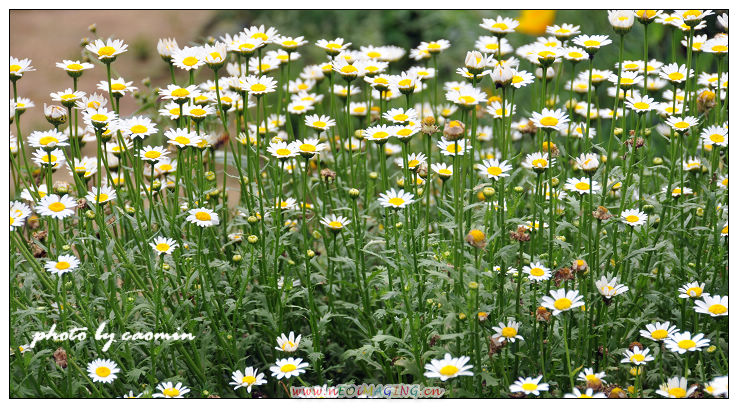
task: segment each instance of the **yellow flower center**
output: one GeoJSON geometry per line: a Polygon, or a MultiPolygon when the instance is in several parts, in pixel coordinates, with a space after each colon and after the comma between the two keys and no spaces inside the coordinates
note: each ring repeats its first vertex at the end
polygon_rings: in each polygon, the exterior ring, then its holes
{"type": "Polygon", "coordinates": [[[100,202],[108,201],[109,197],[108,195],[104,193],[101,193],[97,195],[97,201],[100,202]]]}
{"type": "Polygon", "coordinates": [[[197,108],[195,108],[190,110],[190,114],[197,116],[202,116],[206,114],[206,111],[203,109],[197,108]]]}
{"type": "Polygon", "coordinates": [[[393,197],[388,200],[389,204],[393,205],[394,206],[400,206],[405,203],[405,200],[399,197],[393,197]]]}
{"type": "Polygon", "coordinates": [[[202,211],[200,211],[195,214],[196,219],[200,221],[209,221],[211,220],[211,216],[208,212],[202,211]]]}
{"type": "Polygon", "coordinates": [[[678,81],[684,79],[684,74],[683,74],[680,72],[674,72],[669,74],[668,75],[669,79],[673,81],[678,81]]]}
{"type": "Polygon", "coordinates": [[[475,98],[471,96],[465,95],[466,96],[461,96],[459,97],[459,101],[464,104],[473,104],[476,100],[475,98]]]}
{"type": "Polygon", "coordinates": [[[507,30],[508,28],[508,26],[504,23],[498,22],[500,23],[495,23],[492,27],[492,28],[502,30],[507,30]]]}
{"type": "Polygon", "coordinates": [[[531,163],[533,167],[542,168],[546,167],[547,166],[547,162],[546,160],[541,158],[542,159],[534,159],[531,163]]]}
{"type": "Polygon", "coordinates": [[[127,89],[126,88],[125,84],[119,83],[114,83],[111,85],[111,89],[114,91],[121,91],[125,89],[127,89]]]}
{"type": "Polygon", "coordinates": [[[555,126],[559,123],[558,119],[554,117],[549,116],[541,119],[540,122],[543,126],[555,126]]]}
{"type": "Polygon", "coordinates": [[[280,369],[281,372],[285,373],[293,371],[297,369],[296,365],[292,364],[284,364],[280,369]]]}
{"type": "Polygon", "coordinates": [[[634,354],[630,359],[631,362],[641,362],[645,360],[645,356],[642,354],[634,354]]]}
{"type": "Polygon", "coordinates": [[[523,390],[531,392],[537,390],[537,384],[533,383],[525,383],[521,386],[523,390]]]}
{"type": "Polygon", "coordinates": [[[111,370],[107,367],[103,366],[96,368],[95,373],[100,377],[107,377],[109,374],[110,376],[111,370]]]}
{"type": "Polygon", "coordinates": [[[666,330],[662,329],[658,329],[651,332],[651,337],[657,340],[661,340],[664,339],[668,336],[668,332],[666,330]]]}
{"type": "Polygon", "coordinates": [[[681,129],[685,129],[690,127],[690,124],[687,122],[683,121],[679,121],[674,124],[674,127],[681,129]]]}
{"type": "Polygon", "coordinates": [[[649,108],[649,104],[648,104],[644,102],[636,102],[633,106],[637,109],[639,109],[644,110],[649,108]]]}
{"type": "Polygon", "coordinates": [[[95,114],[91,116],[91,120],[97,122],[106,122],[108,119],[109,118],[105,115],[101,114],[95,114]]]}
{"type": "Polygon", "coordinates": [[[710,140],[714,143],[723,143],[725,139],[723,135],[721,134],[716,133],[709,136],[710,140]]]}
{"type": "Polygon", "coordinates": [[[715,305],[711,305],[708,309],[712,314],[716,314],[718,315],[726,313],[728,309],[724,305],[720,304],[713,304],[715,305]]]}
{"type": "Polygon", "coordinates": [[[276,154],[280,156],[283,156],[290,155],[291,151],[289,149],[283,148],[281,148],[276,150],[276,154]]]}
{"type": "Polygon", "coordinates": [[[700,10],[686,10],[682,15],[682,17],[686,19],[690,17],[699,17],[701,14],[700,10]]]}
{"type": "Polygon", "coordinates": [[[531,269],[530,272],[531,275],[539,277],[544,275],[545,273],[543,269],[537,267],[531,269]]]}
{"type": "Polygon", "coordinates": [[[689,339],[685,339],[678,342],[678,346],[683,349],[688,349],[692,348],[696,346],[696,344],[693,340],[689,339]]]}
{"type": "Polygon", "coordinates": [[[680,387],[676,387],[674,388],[670,388],[668,391],[669,394],[675,398],[684,398],[686,395],[686,390],[680,387]]]}
{"type": "Polygon", "coordinates": [[[444,168],[438,170],[438,173],[444,175],[452,175],[452,170],[444,168]]]}
{"type": "Polygon", "coordinates": [[[502,329],[501,333],[503,337],[510,338],[515,337],[517,334],[517,330],[513,327],[506,327],[502,329]]]}
{"type": "Polygon", "coordinates": [[[66,209],[66,207],[63,203],[59,202],[54,202],[48,206],[48,209],[55,212],[60,212],[66,209]]]}
{"type": "Polygon", "coordinates": [[[328,224],[330,228],[339,229],[343,227],[343,225],[341,222],[337,221],[332,221],[328,224]]]}
{"type": "Polygon", "coordinates": [[[83,67],[81,64],[73,63],[66,66],[67,70],[73,71],[77,71],[83,69],[83,67]]]}
{"type": "Polygon", "coordinates": [[[634,223],[638,221],[639,221],[639,217],[635,215],[629,215],[625,218],[626,220],[626,221],[630,223],[634,223]]]}
{"type": "Polygon", "coordinates": [[[164,242],[162,242],[156,245],[156,249],[161,252],[165,252],[169,250],[170,246],[170,245],[164,242]]]}
{"type": "Polygon", "coordinates": [[[108,46],[103,46],[105,47],[101,47],[98,51],[98,55],[101,56],[112,56],[115,51],[115,48],[108,46]]]}
{"type": "Polygon", "coordinates": [[[147,151],[144,155],[146,158],[153,159],[157,158],[161,156],[161,154],[159,151],[153,150],[149,150],[151,151],[147,151]]]}
{"type": "Polygon", "coordinates": [[[420,160],[414,159],[410,161],[409,160],[408,166],[409,168],[413,168],[417,166],[420,162],[418,161],[420,160]]]}
{"type": "Polygon", "coordinates": [[[250,87],[251,91],[256,92],[262,92],[266,90],[266,86],[262,84],[258,83],[256,84],[255,84],[250,87]]]}
{"type": "Polygon", "coordinates": [[[457,146],[459,147],[457,148],[456,144],[449,144],[446,148],[447,151],[451,153],[458,153],[462,151],[463,149],[461,145],[457,146]]]}
{"type": "Polygon", "coordinates": [[[444,376],[449,377],[455,375],[459,370],[456,366],[450,365],[446,365],[440,369],[439,373],[444,376]]]}
{"type": "Polygon", "coordinates": [[[495,176],[498,176],[502,174],[502,170],[500,167],[492,166],[487,169],[488,174],[495,176]]]}
{"type": "Polygon", "coordinates": [[[567,298],[563,298],[556,300],[554,303],[554,307],[559,310],[565,310],[571,307],[572,303],[572,301],[567,298]]]}
{"type": "Polygon", "coordinates": [[[588,183],[584,182],[579,182],[575,184],[575,188],[579,190],[589,190],[590,186],[588,183]]]}
{"type": "Polygon", "coordinates": [[[195,65],[199,62],[198,58],[192,56],[188,56],[183,59],[182,63],[187,66],[191,67],[195,65]]]}
{"type": "Polygon", "coordinates": [[[135,125],[131,127],[130,131],[134,134],[139,134],[146,133],[148,130],[145,126],[141,125],[135,125]]]}
{"type": "Polygon", "coordinates": [[[68,262],[64,261],[59,261],[61,262],[57,262],[55,266],[57,268],[55,269],[63,270],[67,269],[71,266],[68,262]]]}
{"type": "Polygon", "coordinates": [[[355,73],[358,71],[357,68],[352,65],[347,65],[341,68],[341,72],[349,74],[355,73]]]}
{"type": "Polygon", "coordinates": [[[171,92],[172,96],[180,98],[188,96],[190,93],[187,89],[183,88],[179,88],[171,92]]]}
{"type": "Polygon", "coordinates": [[[692,287],[687,290],[687,294],[691,297],[698,297],[702,295],[702,288],[700,287],[692,287]]]}
{"type": "Polygon", "coordinates": [[[256,381],[256,378],[253,376],[244,376],[242,379],[242,383],[251,385],[252,384],[256,381]]]}
{"type": "Polygon", "coordinates": [[[587,47],[597,47],[601,44],[600,43],[599,41],[590,39],[590,40],[585,41],[584,44],[587,47]]]}
{"type": "Polygon", "coordinates": [[[402,137],[406,137],[410,135],[412,131],[410,130],[412,129],[404,128],[398,131],[397,130],[397,135],[402,137]]]}
{"type": "Polygon", "coordinates": [[[585,377],[588,383],[595,384],[600,384],[601,382],[601,381],[597,376],[593,374],[590,374],[585,377]]]}
{"type": "Polygon", "coordinates": [[[20,70],[21,68],[21,66],[16,64],[12,64],[14,65],[10,65],[10,72],[16,72],[20,70]]]}
{"type": "Polygon", "coordinates": [[[190,143],[190,139],[184,136],[178,136],[173,140],[176,142],[182,145],[186,145],[190,143]]]}
{"type": "Polygon", "coordinates": [[[57,143],[59,142],[58,139],[52,136],[43,136],[39,141],[40,144],[45,146],[52,142],[57,143]]]}
{"type": "Polygon", "coordinates": [[[179,396],[180,394],[179,390],[176,390],[178,389],[171,387],[173,388],[168,388],[164,389],[162,393],[166,396],[171,398],[179,396]]]}
{"type": "Polygon", "coordinates": [[[174,167],[170,164],[165,163],[160,165],[159,170],[165,172],[171,171],[173,168],[174,167]]]}
{"type": "Polygon", "coordinates": [[[725,226],[721,231],[722,234],[728,234],[728,226],[725,226]]]}

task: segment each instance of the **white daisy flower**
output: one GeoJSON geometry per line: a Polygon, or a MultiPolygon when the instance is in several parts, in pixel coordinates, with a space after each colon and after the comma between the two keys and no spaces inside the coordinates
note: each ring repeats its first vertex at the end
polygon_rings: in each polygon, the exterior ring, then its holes
{"type": "Polygon", "coordinates": [[[279,380],[283,378],[288,379],[292,377],[297,377],[301,374],[306,372],[305,368],[307,368],[309,364],[306,362],[303,363],[301,358],[296,358],[288,357],[290,358],[276,360],[275,365],[270,367],[273,377],[275,377],[279,380]]]}
{"type": "Polygon", "coordinates": [[[283,332],[276,340],[279,346],[274,348],[277,350],[282,351],[290,353],[296,351],[299,345],[301,339],[301,335],[295,336],[294,332],[291,331],[288,338],[283,332]]]}
{"type": "Polygon", "coordinates": [[[259,386],[267,383],[264,373],[258,373],[258,369],[251,367],[246,367],[244,371],[238,370],[232,373],[232,379],[233,381],[228,384],[234,386],[234,390],[238,390],[240,388],[245,387],[248,393],[251,393],[252,386],[259,386]]]}
{"type": "Polygon", "coordinates": [[[564,288],[556,290],[550,290],[550,296],[543,296],[542,306],[552,310],[555,317],[562,312],[581,306],[584,306],[583,298],[577,290],[571,290],[567,292],[564,288]]]}
{"type": "Polygon", "coordinates": [[[80,260],[73,255],[61,255],[55,260],[50,260],[45,263],[44,267],[47,271],[53,275],[57,275],[60,277],[65,273],[71,272],[76,269],[80,264],[80,260]]]}
{"type": "Polygon", "coordinates": [[[442,139],[437,142],[437,146],[440,150],[441,154],[445,156],[464,156],[471,147],[464,139],[460,140],[453,141],[449,141],[442,139]]]}
{"type": "Polygon", "coordinates": [[[507,325],[503,322],[499,323],[498,326],[494,327],[495,333],[502,338],[507,341],[513,343],[517,340],[525,340],[519,333],[519,329],[520,325],[514,318],[508,318],[507,325]]]}
{"type": "Polygon", "coordinates": [[[168,143],[175,146],[179,148],[192,147],[196,147],[202,142],[202,138],[196,134],[196,132],[189,130],[185,128],[173,128],[167,130],[163,135],[168,139],[168,143]]]}
{"type": "Polygon", "coordinates": [[[675,377],[669,378],[665,384],[661,384],[660,389],[655,391],[656,393],[665,397],[670,398],[688,398],[697,388],[697,386],[693,386],[688,388],[688,383],[686,378],[680,377],[675,377]]]}
{"type": "Polygon", "coordinates": [[[90,205],[98,204],[102,204],[106,203],[115,199],[117,195],[114,189],[105,185],[100,188],[94,187],[90,187],[90,191],[88,193],[85,197],[90,205]]]}
{"type": "Polygon", "coordinates": [[[86,49],[98,57],[102,61],[106,63],[112,62],[120,54],[126,51],[128,46],[122,40],[110,38],[106,41],[99,39],[96,40],[87,44],[86,49]]]}
{"type": "Polygon", "coordinates": [[[74,198],[66,194],[61,197],[56,194],[42,196],[35,210],[40,216],[49,216],[58,219],[62,219],[74,214],[77,203],[74,198]]]}
{"type": "Polygon", "coordinates": [[[630,363],[636,365],[645,365],[647,362],[655,360],[653,356],[649,355],[650,351],[647,347],[641,350],[638,346],[634,346],[632,351],[630,350],[625,350],[623,354],[624,356],[620,363],[630,363]]]}
{"type": "Polygon", "coordinates": [[[606,376],[605,372],[594,372],[594,368],[584,368],[584,371],[579,372],[578,379],[584,382],[589,386],[593,386],[598,387],[602,384],[606,384],[608,382],[604,380],[606,376]]]}
{"type": "Polygon", "coordinates": [[[578,193],[581,195],[586,194],[595,193],[600,191],[600,187],[597,181],[592,180],[590,186],[590,180],[585,177],[580,178],[568,178],[566,184],[564,185],[564,189],[570,191],[578,193]]]}
{"type": "Polygon", "coordinates": [[[148,244],[156,251],[158,255],[166,254],[170,254],[179,246],[173,239],[160,236],[156,237],[152,242],[148,244]]]}
{"type": "Polygon", "coordinates": [[[696,300],[694,308],[695,312],[704,314],[708,314],[713,317],[724,316],[728,316],[728,296],[721,297],[720,295],[710,296],[708,293],[702,296],[704,300],[696,300]]]}
{"type": "Polygon", "coordinates": [[[93,382],[112,383],[117,378],[117,374],[120,370],[115,362],[111,360],[98,358],[88,364],[87,368],[88,374],[93,381],[93,382]]]}
{"type": "Polygon", "coordinates": [[[620,216],[623,222],[632,227],[640,226],[646,223],[648,218],[647,214],[637,209],[630,209],[623,211],[620,216]]]}
{"type": "Polygon", "coordinates": [[[531,394],[538,396],[540,392],[549,390],[549,385],[546,383],[542,383],[540,382],[543,376],[539,375],[539,376],[534,378],[528,377],[524,378],[520,376],[514,383],[509,386],[510,392],[516,393],[521,392],[525,393],[526,395],[531,394]]]}
{"type": "Polygon", "coordinates": [[[592,398],[607,398],[605,394],[601,392],[595,393],[591,388],[587,388],[584,394],[581,393],[578,388],[573,388],[572,393],[568,393],[564,394],[564,398],[581,398],[585,399],[592,398]]]}
{"type": "Polygon", "coordinates": [[[426,372],[423,374],[428,378],[438,378],[444,382],[449,379],[459,376],[473,376],[473,373],[469,370],[474,366],[465,364],[470,361],[470,357],[464,356],[454,358],[447,352],[441,360],[432,359],[430,363],[425,364],[426,372]]]}
{"type": "Polygon", "coordinates": [[[546,108],[544,108],[541,113],[534,112],[531,119],[538,128],[543,128],[548,129],[559,130],[566,125],[569,121],[568,115],[562,109],[553,110],[546,108]]]}
{"type": "Polygon", "coordinates": [[[496,19],[489,19],[483,18],[483,22],[479,26],[489,31],[494,34],[499,35],[503,35],[514,32],[519,23],[517,20],[507,17],[498,16],[496,19]]]}
{"type": "Polygon", "coordinates": [[[671,351],[675,353],[682,354],[686,353],[688,351],[699,351],[703,348],[709,346],[711,340],[704,338],[704,334],[699,333],[692,336],[690,332],[686,332],[670,334],[669,338],[664,341],[664,345],[671,351]]]}
{"type": "Polygon", "coordinates": [[[679,288],[680,298],[699,298],[709,293],[704,293],[705,283],[699,283],[697,280],[692,282],[688,283],[679,288]]]}
{"type": "Polygon", "coordinates": [[[411,204],[415,201],[413,195],[410,193],[400,190],[399,191],[392,188],[384,193],[380,193],[379,204],[386,208],[401,209],[411,204]]]}
{"type": "Polygon", "coordinates": [[[678,331],[676,326],[667,321],[668,322],[658,322],[651,324],[647,324],[645,330],[640,330],[640,335],[642,336],[658,342],[666,339],[672,334],[678,331]]]}
{"type": "Polygon", "coordinates": [[[171,382],[163,382],[158,384],[156,388],[159,392],[152,394],[152,398],[183,398],[183,394],[184,395],[190,392],[190,389],[179,382],[175,385],[171,382]]]}
{"type": "Polygon", "coordinates": [[[186,219],[187,221],[195,224],[201,227],[208,227],[219,224],[219,218],[218,214],[211,210],[206,208],[196,208],[188,211],[189,215],[186,219]]]}
{"type": "Polygon", "coordinates": [[[526,274],[531,281],[541,281],[549,279],[552,275],[550,269],[545,267],[544,265],[539,262],[535,262],[537,263],[532,263],[523,267],[523,273],[526,274]]]}
{"type": "Polygon", "coordinates": [[[596,286],[601,295],[608,299],[626,292],[630,289],[626,285],[617,283],[618,278],[614,277],[610,279],[604,276],[602,276],[599,280],[595,282],[595,286],[596,286]]]}

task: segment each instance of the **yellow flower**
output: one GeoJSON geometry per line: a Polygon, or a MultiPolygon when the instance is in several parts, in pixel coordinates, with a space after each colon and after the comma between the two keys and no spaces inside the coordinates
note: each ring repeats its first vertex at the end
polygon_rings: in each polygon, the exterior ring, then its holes
{"type": "Polygon", "coordinates": [[[546,28],[554,23],[556,14],[556,10],[522,10],[518,19],[520,23],[518,27],[519,32],[530,35],[542,35],[546,33],[546,28]]]}

